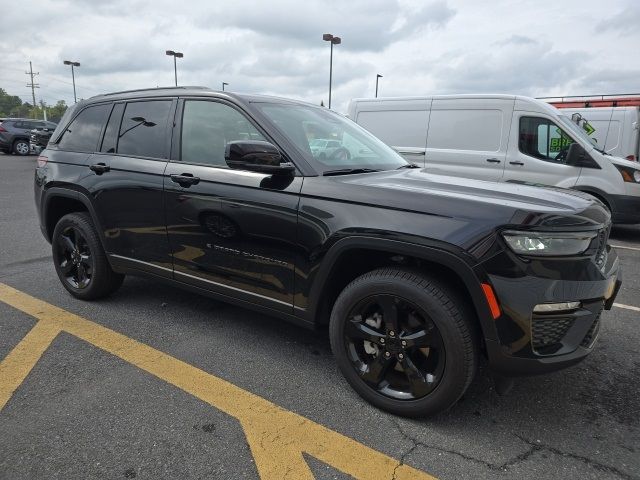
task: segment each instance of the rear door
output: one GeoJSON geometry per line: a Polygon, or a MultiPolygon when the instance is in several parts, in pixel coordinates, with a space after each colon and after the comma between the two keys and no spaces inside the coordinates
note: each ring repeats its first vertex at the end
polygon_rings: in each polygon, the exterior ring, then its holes
{"type": "Polygon", "coordinates": [[[503,174],[507,150],[513,100],[505,99],[433,99],[427,142],[426,157],[426,167],[433,172],[483,180],[499,181],[503,174]]]}
{"type": "Polygon", "coordinates": [[[169,97],[115,103],[110,115],[99,151],[92,155],[88,162],[86,184],[94,203],[105,238],[105,247],[113,263],[143,270],[159,275],[172,277],[172,269],[164,218],[162,193],[163,187],[163,175],[167,164],[170,148],[171,129],[173,124],[176,101],[169,97]]]}
{"type": "Polygon", "coordinates": [[[506,164],[503,180],[510,182],[524,182],[568,188],[573,187],[576,183],[581,171],[580,167],[570,166],[565,163],[565,155],[569,146],[574,140],[550,118],[539,113],[520,111],[515,111],[513,117],[513,125],[507,165],[506,164]]]}
{"type": "Polygon", "coordinates": [[[225,101],[198,99],[187,99],[181,102],[178,116],[180,120],[174,136],[175,156],[167,167],[164,178],[166,218],[176,280],[274,309],[291,312],[293,303],[294,260],[296,240],[297,210],[303,177],[281,177],[253,172],[228,169],[224,156],[226,143],[236,140],[271,140],[239,108],[225,101]]]}
{"type": "Polygon", "coordinates": [[[374,135],[393,148],[408,161],[424,167],[427,136],[427,129],[429,122],[431,103],[431,99],[418,100],[367,102],[359,103],[355,121],[374,135]]]}

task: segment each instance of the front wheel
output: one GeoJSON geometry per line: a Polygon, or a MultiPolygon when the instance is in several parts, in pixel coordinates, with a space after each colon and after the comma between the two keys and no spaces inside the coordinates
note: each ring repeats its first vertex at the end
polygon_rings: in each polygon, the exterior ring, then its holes
{"type": "Polygon", "coordinates": [[[74,297],[85,300],[98,299],[109,295],[119,288],[125,276],[114,272],[109,264],[91,219],[87,213],[79,212],[63,216],[56,225],[52,238],[52,251],[55,268],[61,283],[74,297]]]}
{"type": "Polygon", "coordinates": [[[449,408],[464,394],[474,375],[477,363],[477,347],[472,335],[471,321],[456,304],[447,289],[429,277],[406,270],[388,268],[373,271],[363,275],[348,285],[338,297],[332,311],[330,323],[330,340],[339,368],[351,386],[366,400],[380,408],[399,415],[415,417],[431,415],[449,408]]]}

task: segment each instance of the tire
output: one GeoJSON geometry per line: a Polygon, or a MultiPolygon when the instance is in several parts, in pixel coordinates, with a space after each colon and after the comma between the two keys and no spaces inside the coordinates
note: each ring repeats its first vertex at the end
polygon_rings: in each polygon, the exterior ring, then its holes
{"type": "Polygon", "coordinates": [[[29,141],[27,140],[22,139],[18,139],[14,141],[13,146],[13,152],[18,155],[23,156],[27,156],[30,152],[30,148],[29,141]]]}
{"type": "Polygon", "coordinates": [[[347,381],[362,398],[379,408],[401,416],[414,417],[429,416],[443,411],[455,404],[464,393],[473,379],[478,364],[478,348],[471,317],[454,301],[455,295],[437,281],[419,273],[401,269],[385,268],[366,273],[353,281],[341,292],[333,307],[329,326],[331,346],[339,368],[347,381]],[[396,331],[389,330],[393,314],[387,315],[387,311],[397,313],[396,331]],[[422,347],[412,345],[419,337],[422,347]],[[366,340],[362,338],[375,338],[377,342],[366,340]],[[376,317],[377,308],[383,316],[376,317]],[[385,371],[381,377],[375,373],[385,371]]]}
{"type": "Polygon", "coordinates": [[[59,221],[54,230],[51,243],[54,265],[59,278],[64,287],[75,297],[84,300],[92,300],[105,297],[116,291],[123,282],[124,276],[113,271],[108,261],[90,217],[87,213],[79,212],[65,215],[59,221]]]}

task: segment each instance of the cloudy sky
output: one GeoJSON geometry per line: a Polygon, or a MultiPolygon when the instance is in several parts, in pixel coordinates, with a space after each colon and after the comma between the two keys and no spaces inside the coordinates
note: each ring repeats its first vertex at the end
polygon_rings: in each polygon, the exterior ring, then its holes
{"type": "Polygon", "coordinates": [[[350,98],[374,96],[376,74],[381,73],[379,96],[425,95],[443,93],[514,93],[535,96],[640,92],[640,0],[420,0],[297,0],[208,0],[39,0],[24,0],[5,5],[0,24],[0,87],[30,102],[31,94],[25,73],[30,59],[38,72],[36,98],[51,104],[60,99],[73,102],[70,70],[61,63],[65,59],[82,62],[75,75],[79,99],[111,91],[173,85],[173,61],[163,53],[168,49],[184,52],[184,58],[178,60],[178,83],[184,85],[203,85],[218,89],[223,81],[229,83],[228,90],[293,97],[318,104],[328,98],[329,44],[322,41],[322,33],[331,33],[343,39],[334,51],[333,108],[344,112],[350,98]]]}

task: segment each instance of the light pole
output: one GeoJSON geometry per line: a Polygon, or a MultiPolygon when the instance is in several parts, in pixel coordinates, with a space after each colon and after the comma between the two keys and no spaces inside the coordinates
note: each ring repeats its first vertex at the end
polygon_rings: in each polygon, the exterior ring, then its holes
{"type": "Polygon", "coordinates": [[[171,56],[173,56],[174,60],[174,67],[175,85],[177,88],[177,67],[176,58],[183,58],[183,53],[174,51],[172,50],[166,50],[166,55],[171,56]]]}
{"type": "Polygon", "coordinates": [[[62,62],[66,65],[70,65],[71,66],[74,95],[74,103],[77,103],[76,90],[75,82],[74,67],[79,67],[81,63],[72,61],[65,60],[62,62]]]}
{"type": "Polygon", "coordinates": [[[331,103],[332,81],[332,63],[333,49],[333,45],[341,44],[341,38],[330,34],[323,34],[323,40],[330,42],[330,48],[331,46],[330,55],[330,68],[329,91],[329,95],[328,108],[331,109],[331,103]]]}
{"type": "Polygon", "coordinates": [[[375,98],[377,98],[378,94],[378,84],[379,78],[380,78],[384,77],[380,74],[377,74],[376,77],[376,83],[375,94],[375,98]]]}
{"type": "Polygon", "coordinates": [[[230,84],[226,82],[222,82],[222,91],[225,91],[225,86],[229,85],[230,84]]]}

